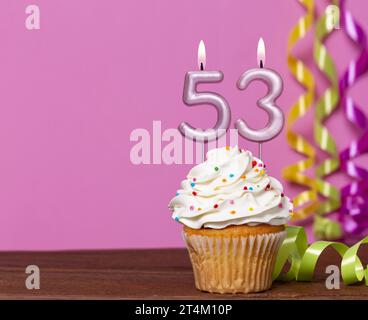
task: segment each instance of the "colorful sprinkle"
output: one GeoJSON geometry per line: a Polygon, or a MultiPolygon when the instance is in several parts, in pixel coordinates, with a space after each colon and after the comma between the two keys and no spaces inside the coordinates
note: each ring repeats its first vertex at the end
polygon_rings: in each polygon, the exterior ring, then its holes
{"type": "Polygon", "coordinates": [[[247,186],[246,186],[242,189],[244,190],[248,190],[247,186]]]}
{"type": "Polygon", "coordinates": [[[193,191],[192,193],[195,197],[197,194],[197,192],[193,191]]]}
{"type": "Polygon", "coordinates": [[[213,169],[216,171],[220,170],[219,169],[217,166],[213,169]]]}
{"type": "Polygon", "coordinates": [[[194,210],[194,206],[190,206],[189,210],[190,209],[192,212],[194,210]]]}
{"type": "Polygon", "coordinates": [[[242,175],[241,177],[242,179],[246,179],[246,175],[242,175]]]}
{"type": "Polygon", "coordinates": [[[283,207],[282,203],[279,203],[278,207],[280,208],[284,208],[283,207]]]}
{"type": "Polygon", "coordinates": [[[226,146],[226,150],[229,151],[230,149],[230,147],[228,146],[226,146]]]}
{"type": "Polygon", "coordinates": [[[249,211],[253,211],[254,209],[251,207],[248,208],[249,211]]]}
{"type": "Polygon", "coordinates": [[[222,182],[225,183],[228,181],[226,179],[222,179],[222,182]]]}
{"type": "Polygon", "coordinates": [[[177,191],[176,196],[179,196],[181,194],[178,192],[177,191]]]}
{"type": "Polygon", "coordinates": [[[193,182],[196,182],[197,179],[195,178],[193,178],[193,182]]]}
{"type": "Polygon", "coordinates": [[[255,172],[259,172],[259,169],[255,169],[255,172]]]}
{"type": "Polygon", "coordinates": [[[252,191],[253,189],[253,187],[249,187],[249,190],[252,191]]]}
{"type": "Polygon", "coordinates": [[[281,193],[281,197],[284,197],[285,196],[284,193],[281,193]]]}
{"type": "Polygon", "coordinates": [[[263,167],[263,164],[261,163],[258,164],[259,167],[263,167]]]}
{"type": "Polygon", "coordinates": [[[230,204],[233,205],[234,204],[234,200],[230,200],[230,204]]]}
{"type": "Polygon", "coordinates": [[[253,160],[252,163],[252,167],[255,167],[257,165],[257,161],[253,160]]]}
{"type": "Polygon", "coordinates": [[[235,210],[231,210],[230,213],[231,214],[235,214],[237,212],[235,210]]]}
{"type": "Polygon", "coordinates": [[[218,204],[215,204],[214,207],[215,209],[218,208],[218,204]]]}
{"type": "Polygon", "coordinates": [[[260,174],[263,175],[265,174],[265,170],[261,170],[260,174]]]}
{"type": "Polygon", "coordinates": [[[199,207],[197,210],[200,211],[203,209],[199,207]]]}
{"type": "Polygon", "coordinates": [[[194,181],[193,183],[192,181],[191,186],[194,187],[195,185],[194,181]]]}
{"type": "Polygon", "coordinates": [[[230,173],[232,174],[229,174],[229,177],[232,178],[234,177],[234,174],[230,173]]]}
{"type": "Polygon", "coordinates": [[[175,217],[175,220],[178,221],[179,221],[179,217],[175,217]]]}

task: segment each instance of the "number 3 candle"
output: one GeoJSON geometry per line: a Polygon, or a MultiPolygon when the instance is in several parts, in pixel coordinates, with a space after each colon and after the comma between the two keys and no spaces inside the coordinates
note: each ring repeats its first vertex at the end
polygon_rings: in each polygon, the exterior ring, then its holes
{"type": "Polygon", "coordinates": [[[275,100],[281,95],[283,87],[283,83],[279,74],[272,70],[264,68],[265,62],[265,46],[262,38],[261,37],[258,44],[257,57],[259,68],[249,70],[243,73],[236,84],[240,90],[244,90],[253,80],[259,80],[265,83],[268,88],[268,92],[266,96],[259,100],[258,99],[257,105],[266,111],[269,117],[267,125],[264,128],[255,130],[250,128],[242,119],[237,120],[235,124],[239,134],[246,139],[259,143],[259,158],[261,158],[261,149],[262,143],[270,140],[276,137],[282,130],[284,123],[284,116],[282,110],[275,104],[275,100]]]}
{"type": "Polygon", "coordinates": [[[204,142],[206,142],[214,140],[225,134],[229,126],[231,117],[231,113],[229,105],[225,98],[218,94],[213,92],[197,92],[197,85],[201,83],[210,83],[223,81],[223,73],[220,71],[205,71],[206,58],[204,42],[201,41],[198,48],[198,63],[199,71],[190,71],[186,73],[183,97],[184,103],[189,106],[194,106],[206,104],[209,104],[215,107],[217,111],[217,121],[214,127],[208,130],[196,129],[186,122],[182,122],[179,126],[179,131],[186,137],[193,140],[204,142]]]}

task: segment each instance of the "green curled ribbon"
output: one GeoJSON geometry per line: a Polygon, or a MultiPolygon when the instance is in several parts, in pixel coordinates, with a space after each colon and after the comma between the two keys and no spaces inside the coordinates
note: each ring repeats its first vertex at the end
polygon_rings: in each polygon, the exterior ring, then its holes
{"type": "Polygon", "coordinates": [[[273,280],[290,281],[294,280],[299,281],[310,281],[312,280],[316,264],[320,256],[326,248],[331,247],[342,257],[341,266],[341,275],[344,283],[348,285],[360,282],[365,278],[365,285],[368,286],[368,265],[365,269],[358,255],[359,247],[363,244],[368,244],[368,235],[363,239],[351,247],[339,242],[323,241],[318,241],[308,246],[307,237],[303,227],[292,226],[288,226],[286,230],[287,234],[285,239],[278,253],[273,274],[273,280]],[[288,271],[282,274],[282,271],[288,260],[291,264],[288,271]]]}
{"type": "MultiPolygon", "coordinates": [[[[325,124],[328,119],[336,109],[340,98],[339,93],[337,71],[333,60],[324,43],[328,36],[333,33],[334,29],[327,26],[327,12],[317,22],[315,28],[314,55],[314,59],[319,69],[329,81],[330,85],[319,98],[316,104],[316,108],[314,126],[314,133],[315,141],[319,148],[328,154],[328,158],[322,161],[315,170],[318,193],[324,197],[325,201],[320,202],[320,206],[317,210],[317,215],[324,216],[335,211],[340,208],[341,203],[340,198],[340,192],[338,188],[327,181],[327,177],[338,171],[340,164],[337,146],[335,141],[325,124]]],[[[340,226],[327,218],[323,219],[325,220],[315,220],[315,229],[324,230],[332,230],[332,233],[320,234],[320,237],[331,240],[340,238],[342,233],[340,226]],[[324,229],[321,225],[317,225],[323,221],[324,224],[330,222],[330,228],[324,229]]],[[[331,3],[337,4],[335,0],[331,1],[331,3]]]]}

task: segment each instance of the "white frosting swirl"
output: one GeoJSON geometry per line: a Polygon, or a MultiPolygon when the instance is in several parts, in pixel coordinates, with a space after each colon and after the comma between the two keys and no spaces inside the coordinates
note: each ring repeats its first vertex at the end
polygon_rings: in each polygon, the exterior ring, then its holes
{"type": "Polygon", "coordinates": [[[282,225],[287,223],[293,210],[293,206],[288,197],[284,196],[282,184],[277,180],[267,175],[264,163],[260,159],[253,157],[250,151],[241,150],[237,147],[232,148],[226,147],[210,150],[207,154],[207,160],[191,169],[186,180],[182,181],[181,186],[176,195],[169,203],[169,207],[173,214],[174,219],[193,229],[206,228],[220,229],[230,225],[239,225],[243,224],[254,225],[263,223],[273,225],[282,225]]]}

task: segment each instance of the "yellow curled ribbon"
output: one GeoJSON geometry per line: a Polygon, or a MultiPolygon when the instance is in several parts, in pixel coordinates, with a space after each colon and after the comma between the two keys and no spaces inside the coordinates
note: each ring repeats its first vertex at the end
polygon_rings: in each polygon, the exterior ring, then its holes
{"type": "Polygon", "coordinates": [[[288,114],[286,122],[286,138],[289,145],[292,149],[307,157],[306,158],[283,169],[283,176],[285,180],[298,184],[308,189],[295,196],[293,200],[295,209],[293,215],[293,219],[303,219],[315,213],[318,206],[318,198],[317,185],[315,180],[307,176],[304,172],[313,166],[315,161],[315,151],[313,147],[302,135],[298,134],[293,131],[293,125],[299,118],[303,117],[313,104],[314,98],[314,79],[310,71],[301,60],[294,57],[291,52],[293,48],[299,39],[303,38],[312,25],[314,13],[314,4],[313,0],[298,0],[307,10],[306,15],[300,18],[298,22],[291,31],[288,39],[287,54],[287,61],[289,69],[294,77],[306,90],[291,108],[288,114]]]}
{"type": "MultiPolygon", "coordinates": [[[[324,123],[337,107],[339,100],[339,92],[336,68],[332,59],[323,43],[327,36],[331,34],[334,29],[329,27],[326,21],[328,18],[326,13],[317,21],[315,30],[314,53],[314,59],[320,71],[326,76],[330,83],[330,86],[317,101],[314,126],[314,139],[319,148],[327,153],[330,157],[325,160],[316,168],[315,172],[317,179],[317,183],[318,193],[327,198],[320,205],[317,210],[317,214],[321,215],[325,215],[336,210],[340,207],[340,190],[325,180],[325,178],[338,170],[340,164],[337,147],[335,142],[328,130],[324,125],[324,123]]],[[[319,237],[329,239],[341,236],[341,229],[339,224],[334,224],[331,220],[331,225],[335,226],[332,233],[318,234],[319,237]]],[[[317,225],[314,230],[323,230],[317,225]]],[[[319,223],[319,221],[315,221],[315,225],[319,223]]],[[[322,223],[326,223],[325,219],[322,223]]]]}
{"type": "Polygon", "coordinates": [[[312,280],[316,264],[318,259],[326,248],[331,247],[342,257],[341,266],[341,275],[344,283],[348,285],[360,282],[365,278],[365,285],[368,286],[368,265],[365,269],[358,255],[358,250],[362,244],[368,244],[368,235],[363,239],[351,247],[339,242],[322,241],[318,241],[312,244],[308,248],[307,237],[304,228],[295,226],[288,226],[286,230],[287,234],[285,239],[278,253],[273,274],[273,280],[288,281],[294,280],[299,281],[310,281],[312,280]],[[281,273],[288,260],[291,264],[290,269],[284,274],[281,273]]]}

